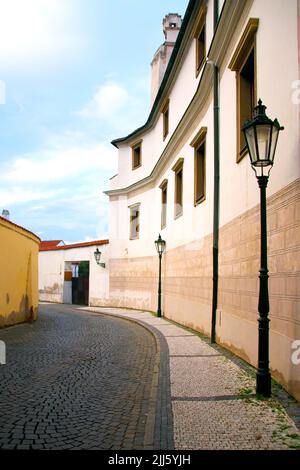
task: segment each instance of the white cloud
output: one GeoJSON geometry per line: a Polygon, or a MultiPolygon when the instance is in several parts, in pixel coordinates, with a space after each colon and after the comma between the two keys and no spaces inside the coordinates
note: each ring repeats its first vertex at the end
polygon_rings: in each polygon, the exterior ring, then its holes
{"type": "Polygon", "coordinates": [[[8,192],[7,190],[0,191],[0,207],[7,207],[14,204],[19,203],[23,203],[30,202],[38,200],[47,200],[54,197],[58,196],[59,190],[48,191],[36,190],[30,190],[19,187],[10,187],[8,192]]]}
{"type": "Polygon", "coordinates": [[[141,126],[144,122],[149,109],[145,105],[145,90],[137,84],[136,80],[129,85],[128,89],[116,81],[109,80],[97,88],[97,89],[91,100],[80,110],[74,114],[87,120],[94,121],[94,123],[101,122],[102,128],[108,129],[115,134],[114,137],[118,135],[124,135],[136,128],[141,126]]]}
{"type": "Polygon", "coordinates": [[[103,144],[86,145],[73,144],[73,146],[67,147],[57,147],[53,149],[45,149],[30,154],[26,154],[15,157],[12,162],[4,172],[0,178],[0,180],[20,183],[31,182],[39,183],[62,180],[76,177],[85,173],[96,171],[100,172],[104,170],[114,171],[116,164],[116,152],[111,148],[103,144]]]}
{"type": "Polygon", "coordinates": [[[129,104],[130,98],[127,90],[116,82],[108,82],[98,88],[96,92],[90,101],[84,108],[76,113],[86,118],[107,119],[113,117],[117,114],[129,104]]]}
{"type": "Polygon", "coordinates": [[[6,64],[15,66],[25,62],[32,64],[36,62],[47,61],[48,64],[50,59],[57,61],[62,55],[67,56],[71,50],[77,49],[81,47],[82,42],[72,31],[72,2],[69,0],[0,0],[0,61],[2,65],[6,64]]]}

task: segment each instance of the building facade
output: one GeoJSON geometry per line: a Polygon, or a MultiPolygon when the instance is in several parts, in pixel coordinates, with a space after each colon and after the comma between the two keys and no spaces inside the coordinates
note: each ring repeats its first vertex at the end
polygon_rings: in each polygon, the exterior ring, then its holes
{"type": "Polygon", "coordinates": [[[10,326],[21,322],[37,320],[38,311],[38,253],[40,240],[35,234],[3,217],[0,217],[0,258],[1,262],[0,283],[1,288],[0,307],[0,327],[10,326]]]}
{"type": "Polygon", "coordinates": [[[109,281],[107,259],[108,240],[98,240],[68,245],[65,245],[61,240],[41,242],[39,254],[39,300],[51,302],[73,304],[93,305],[106,304],[108,299],[108,289],[109,281]],[[97,249],[101,252],[100,262],[105,264],[105,266],[97,264],[94,254],[97,249]]]}
{"type": "Polygon", "coordinates": [[[190,0],[171,57],[146,123],[128,136],[112,141],[119,153],[118,174],[111,179],[108,194],[110,203],[110,250],[109,299],[111,305],[157,311],[158,258],[154,243],[160,233],[166,244],[162,268],[162,308],[164,316],[210,336],[214,327],[217,341],[253,365],[257,363],[258,323],[258,280],[260,241],[259,189],[246,152],[241,127],[251,116],[259,97],[267,107],[267,113],[273,120],[276,116],[285,129],[280,134],[267,190],[270,315],[270,365],[273,376],[295,397],[300,398],[300,368],[291,361],[293,342],[300,338],[300,182],[299,140],[300,134],[299,80],[300,2],[296,0],[207,0],[190,0]]]}

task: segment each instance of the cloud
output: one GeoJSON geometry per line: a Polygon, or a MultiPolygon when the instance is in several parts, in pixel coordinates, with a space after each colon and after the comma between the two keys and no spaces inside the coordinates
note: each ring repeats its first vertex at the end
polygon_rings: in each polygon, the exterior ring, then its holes
{"type": "Polygon", "coordinates": [[[129,95],[126,89],[120,85],[114,82],[108,82],[98,88],[96,92],[92,98],[83,109],[75,113],[86,118],[101,119],[107,119],[113,117],[128,105],[130,101],[129,95]]]}
{"type": "Polygon", "coordinates": [[[10,187],[9,190],[0,190],[0,207],[8,207],[14,204],[32,202],[38,200],[47,200],[54,197],[58,196],[60,191],[58,190],[47,191],[37,190],[31,190],[25,189],[21,187],[10,187]]]}
{"type": "Polygon", "coordinates": [[[113,171],[116,166],[116,152],[111,148],[104,144],[87,144],[79,145],[74,144],[71,146],[62,146],[51,149],[43,149],[35,152],[14,157],[12,163],[9,164],[4,174],[0,177],[0,181],[15,182],[20,183],[31,182],[40,183],[53,181],[54,182],[71,179],[83,174],[95,171],[113,171]]]}
{"type": "Polygon", "coordinates": [[[91,122],[101,121],[101,127],[110,129],[110,132],[125,134],[129,132],[143,124],[143,116],[146,116],[148,110],[145,106],[145,102],[144,97],[145,91],[135,80],[126,87],[116,81],[110,80],[99,86],[91,99],[80,110],[75,112],[74,114],[91,122]]]}
{"type": "Polygon", "coordinates": [[[27,63],[33,64],[37,62],[46,61],[48,65],[50,59],[56,61],[62,56],[66,57],[75,49],[81,48],[82,42],[76,34],[72,30],[72,2],[68,0],[0,0],[0,63],[14,66],[27,63]]]}

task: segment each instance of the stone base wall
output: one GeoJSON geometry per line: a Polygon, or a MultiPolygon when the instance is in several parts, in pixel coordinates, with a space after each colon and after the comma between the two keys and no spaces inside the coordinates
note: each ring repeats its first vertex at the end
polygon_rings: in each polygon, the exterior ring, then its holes
{"type": "MultiPolygon", "coordinates": [[[[300,340],[300,180],[299,179],[268,199],[268,231],[270,315],[270,365],[273,377],[279,381],[291,394],[300,400],[300,365],[293,365],[291,361],[293,340],[300,340]]],[[[219,287],[216,331],[218,342],[253,365],[257,365],[258,322],[258,274],[260,262],[260,230],[259,207],[257,206],[220,228],[219,247],[219,287]]],[[[212,234],[205,238],[169,251],[163,256],[162,275],[163,294],[162,307],[165,316],[179,323],[210,335],[211,329],[212,289],[212,234]]],[[[116,259],[110,261],[110,297],[105,305],[136,308],[157,311],[157,290],[158,256],[132,259],[116,259]]]]}
{"type": "MultiPolygon", "coordinates": [[[[293,340],[300,340],[300,180],[298,179],[268,199],[268,253],[269,275],[270,323],[270,365],[273,377],[281,383],[300,400],[300,365],[293,365],[291,360],[293,340]]],[[[260,215],[258,205],[221,228],[219,250],[219,292],[217,329],[218,341],[255,366],[257,362],[257,331],[259,282],[258,275],[260,264],[260,215]]]]}

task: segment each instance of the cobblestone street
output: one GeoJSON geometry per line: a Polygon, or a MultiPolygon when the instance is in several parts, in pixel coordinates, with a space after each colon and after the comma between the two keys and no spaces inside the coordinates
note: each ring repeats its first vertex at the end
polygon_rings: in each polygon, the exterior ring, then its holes
{"type": "Polygon", "coordinates": [[[121,449],[144,448],[144,441],[147,431],[146,417],[149,412],[149,401],[156,354],[155,340],[149,332],[135,323],[105,316],[94,316],[86,312],[79,312],[70,307],[55,305],[42,305],[37,323],[20,325],[0,331],[0,338],[6,342],[7,352],[6,366],[0,366],[0,447],[8,449],[121,449]]]}
{"type": "Polygon", "coordinates": [[[262,401],[255,398],[255,376],[250,367],[218,346],[212,347],[206,339],[163,318],[157,318],[148,312],[112,308],[74,307],[63,305],[42,304],[37,323],[20,325],[0,331],[0,338],[7,344],[7,364],[0,367],[1,386],[0,427],[0,448],[7,449],[172,449],[184,450],[251,449],[282,450],[300,448],[300,434],[296,424],[300,422],[300,407],[283,391],[278,391],[273,384],[274,398],[262,401]],[[295,423],[288,415],[282,405],[285,401],[293,406],[295,423]],[[279,392],[283,398],[280,403],[276,398],[279,392]]]}

